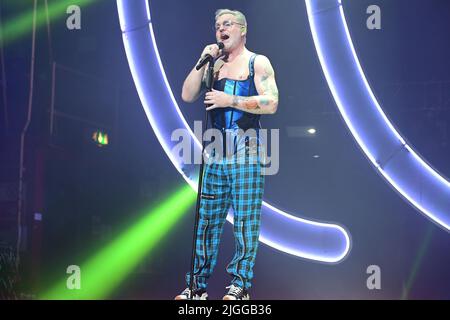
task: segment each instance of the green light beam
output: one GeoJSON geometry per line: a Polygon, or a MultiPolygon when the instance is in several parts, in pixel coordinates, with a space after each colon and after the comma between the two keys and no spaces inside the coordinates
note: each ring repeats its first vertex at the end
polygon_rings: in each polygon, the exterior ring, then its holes
{"type": "MultiPolygon", "coordinates": [[[[33,19],[33,9],[17,17],[7,21],[1,31],[0,36],[2,36],[0,43],[4,46],[18,39],[27,33],[32,31],[33,19]]],[[[50,20],[54,20],[63,16],[66,15],[66,10],[68,6],[73,5],[83,6],[95,2],[95,0],[59,0],[54,3],[48,5],[48,14],[50,20]]],[[[46,9],[44,5],[42,5],[37,9],[36,16],[36,29],[47,23],[46,22],[46,9]]]]}
{"type": "Polygon", "coordinates": [[[104,299],[115,289],[138,264],[161,240],[180,218],[195,202],[196,195],[189,185],[185,185],[177,191],[157,207],[151,210],[141,219],[99,252],[80,266],[81,274],[81,288],[69,290],[66,286],[67,278],[62,279],[50,290],[40,297],[45,300],[104,299]]]}
{"type": "Polygon", "coordinates": [[[431,241],[433,232],[434,230],[434,226],[430,224],[422,242],[419,248],[410,273],[406,285],[403,290],[401,300],[407,300],[411,289],[416,278],[418,272],[422,263],[424,256],[428,248],[431,241]]]}

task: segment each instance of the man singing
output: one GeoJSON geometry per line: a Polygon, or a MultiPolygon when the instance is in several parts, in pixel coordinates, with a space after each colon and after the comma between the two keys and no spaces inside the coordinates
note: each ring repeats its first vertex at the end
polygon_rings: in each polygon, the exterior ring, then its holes
{"type": "MultiPolygon", "coordinates": [[[[250,298],[248,291],[251,285],[260,229],[261,206],[264,187],[263,169],[260,161],[253,161],[259,157],[260,136],[242,136],[242,130],[258,132],[260,127],[259,120],[261,114],[275,114],[278,104],[278,91],[272,66],[267,57],[253,53],[246,48],[247,22],[242,12],[225,9],[216,10],[215,21],[216,40],[224,44],[222,51],[216,43],[204,47],[201,57],[208,54],[215,58],[213,91],[206,93],[204,101],[211,115],[213,127],[221,131],[225,140],[224,148],[231,151],[232,157],[223,156],[219,161],[205,162],[198,229],[197,230],[192,299],[203,300],[208,299],[207,283],[216,263],[220,238],[229,208],[233,207],[235,247],[234,257],[227,267],[227,272],[233,277],[223,300],[246,300],[250,298]]],[[[196,101],[205,87],[206,66],[197,71],[195,66],[185,80],[182,90],[182,100],[190,103],[196,101]]],[[[189,289],[190,272],[186,276],[187,288],[175,298],[177,300],[189,299],[191,293],[189,289]]]]}

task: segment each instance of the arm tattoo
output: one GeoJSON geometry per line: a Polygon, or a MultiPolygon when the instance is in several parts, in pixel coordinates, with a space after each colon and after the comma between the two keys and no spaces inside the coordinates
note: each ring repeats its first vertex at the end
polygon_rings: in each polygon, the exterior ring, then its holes
{"type": "Polygon", "coordinates": [[[260,110],[264,107],[270,106],[273,100],[277,103],[278,99],[278,92],[274,78],[274,74],[273,70],[269,64],[264,67],[264,72],[260,78],[260,82],[261,88],[263,92],[259,97],[251,97],[233,96],[232,103],[233,107],[245,109],[250,110],[260,110]]]}
{"type": "Polygon", "coordinates": [[[278,97],[278,91],[276,88],[276,86],[273,81],[273,70],[268,66],[267,65],[264,69],[264,74],[261,76],[260,81],[263,90],[265,94],[275,97],[278,97]]]}
{"type": "Polygon", "coordinates": [[[262,98],[260,102],[261,104],[265,106],[269,105],[270,101],[269,103],[269,99],[265,98],[262,98]]]}
{"type": "Polygon", "coordinates": [[[239,103],[239,97],[237,96],[233,96],[232,105],[233,107],[237,107],[239,103]]]}
{"type": "Polygon", "coordinates": [[[259,108],[257,101],[254,99],[249,97],[233,96],[232,106],[234,107],[238,107],[241,104],[244,108],[249,109],[255,109],[259,108]]]}

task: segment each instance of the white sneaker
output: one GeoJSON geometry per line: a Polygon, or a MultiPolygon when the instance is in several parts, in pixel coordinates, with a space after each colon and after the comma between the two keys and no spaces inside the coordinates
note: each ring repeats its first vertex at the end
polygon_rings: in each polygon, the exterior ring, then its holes
{"type": "MultiPolygon", "coordinates": [[[[208,295],[205,289],[199,289],[197,290],[193,290],[193,295],[192,300],[208,300],[208,295]]],[[[191,293],[189,288],[187,288],[183,290],[181,294],[177,295],[175,298],[175,300],[189,300],[190,298],[190,293],[191,293]]]]}
{"type": "Polygon", "coordinates": [[[250,300],[250,297],[247,291],[247,290],[233,284],[230,286],[226,287],[226,289],[229,289],[227,293],[223,298],[223,300],[250,300]]]}

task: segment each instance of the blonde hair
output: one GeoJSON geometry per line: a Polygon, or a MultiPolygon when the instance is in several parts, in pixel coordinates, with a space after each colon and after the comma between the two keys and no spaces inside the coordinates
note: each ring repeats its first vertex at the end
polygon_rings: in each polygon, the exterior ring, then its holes
{"type": "Polygon", "coordinates": [[[218,9],[215,13],[215,22],[221,16],[226,14],[230,14],[234,16],[236,19],[238,23],[242,24],[245,31],[246,33],[247,29],[247,21],[245,15],[241,12],[236,10],[224,9],[218,9]]]}

